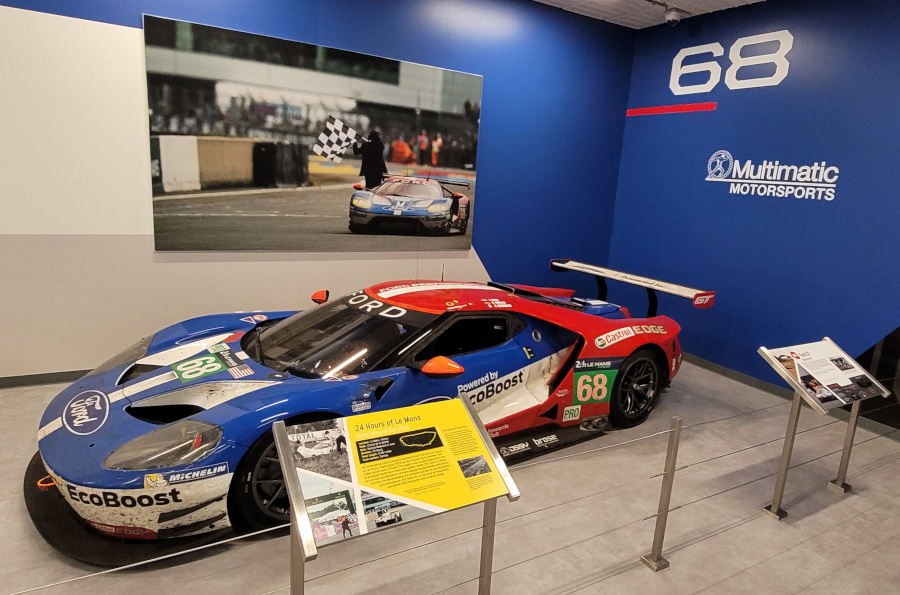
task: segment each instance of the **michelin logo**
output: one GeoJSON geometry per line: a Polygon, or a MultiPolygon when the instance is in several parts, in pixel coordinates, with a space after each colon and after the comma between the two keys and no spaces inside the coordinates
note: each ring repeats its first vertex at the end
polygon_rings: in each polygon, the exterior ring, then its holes
{"type": "Polygon", "coordinates": [[[144,476],[144,488],[154,488],[205,479],[228,473],[228,463],[221,463],[219,464],[179,472],[148,474],[144,476]]]}
{"type": "Polygon", "coordinates": [[[810,165],[788,165],[775,161],[764,160],[759,165],[750,160],[742,161],[734,158],[728,150],[718,150],[712,154],[708,161],[706,181],[729,183],[729,193],[732,194],[809,199],[831,201],[835,199],[836,185],[840,172],[838,167],[828,165],[826,161],[814,162],[810,165]]]}

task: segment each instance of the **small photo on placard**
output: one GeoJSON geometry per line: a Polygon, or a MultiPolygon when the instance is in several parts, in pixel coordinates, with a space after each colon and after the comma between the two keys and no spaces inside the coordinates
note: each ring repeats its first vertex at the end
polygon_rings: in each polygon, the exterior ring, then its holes
{"type": "Polygon", "coordinates": [[[288,428],[288,438],[291,445],[296,468],[351,482],[350,461],[347,451],[347,439],[341,421],[336,419],[310,423],[299,426],[292,426],[288,428]]]}

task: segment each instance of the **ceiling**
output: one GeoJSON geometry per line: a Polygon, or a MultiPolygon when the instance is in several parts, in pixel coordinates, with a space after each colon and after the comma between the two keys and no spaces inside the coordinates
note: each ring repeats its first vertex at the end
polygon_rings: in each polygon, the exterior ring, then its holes
{"type": "Polygon", "coordinates": [[[754,3],[765,0],[612,0],[535,0],[539,2],[600,20],[634,29],[640,29],[665,23],[666,8],[679,10],[684,18],[754,3]]]}

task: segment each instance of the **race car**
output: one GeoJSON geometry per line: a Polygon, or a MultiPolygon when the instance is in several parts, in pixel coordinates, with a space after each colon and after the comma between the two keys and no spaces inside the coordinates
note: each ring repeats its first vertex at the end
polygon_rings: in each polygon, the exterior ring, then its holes
{"type": "Polygon", "coordinates": [[[336,450],[336,444],[333,442],[326,442],[317,443],[310,447],[308,447],[302,444],[297,445],[295,449],[298,456],[302,458],[308,458],[328,454],[336,450]]]}
{"type": "Polygon", "coordinates": [[[402,522],[402,517],[401,513],[385,508],[383,508],[378,511],[375,523],[376,527],[386,526],[392,524],[402,522]]]}
{"type": "Polygon", "coordinates": [[[288,519],[289,507],[271,427],[275,421],[299,424],[453,398],[469,399],[505,458],[541,451],[600,433],[609,424],[628,428],[644,420],[679,369],[682,356],[677,322],[655,313],[657,290],[690,298],[698,308],[712,306],[714,294],[571,261],[552,261],[553,270],[586,272],[598,278],[601,299],[582,299],[567,289],[509,285],[415,280],[381,283],[329,302],[325,290],[312,296],[319,305],[307,310],[212,315],[186,320],[145,338],[66,388],[47,407],[38,430],[39,454],[49,475],[41,486],[53,485],[82,520],[101,533],[131,539],[160,539],[193,535],[233,526],[241,530],[268,527],[288,519]],[[627,309],[604,300],[606,278],[646,286],[652,303],[647,317],[633,319],[627,309]]]}
{"type": "Polygon", "coordinates": [[[349,216],[349,230],[354,233],[377,230],[394,229],[440,235],[455,233],[465,234],[468,228],[470,213],[470,198],[447,188],[454,185],[468,187],[468,183],[451,180],[405,176],[389,176],[377,187],[367,191],[361,184],[356,184],[350,199],[349,216]]]}

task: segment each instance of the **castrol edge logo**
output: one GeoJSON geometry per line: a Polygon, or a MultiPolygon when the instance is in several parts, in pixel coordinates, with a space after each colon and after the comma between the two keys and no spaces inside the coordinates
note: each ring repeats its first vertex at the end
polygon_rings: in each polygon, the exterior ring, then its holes
{"type": "Polygon", "coordinates": [[[595,345],[599,348],[603,349],[622,340],[635,336],[635,333],[631,327],[625,327],[598,337],[595,339],[595,345]]]}
{"type": "Polygon", "coordinates": [[[659,334],[663,335],[667,334],[667,330],[663,326],[655,325],[635,325],[613,331],[600,336],[595,339],[595,344],[598,348],[602,349],[618,342],[637,335],[638,334],[659,334]]]}

